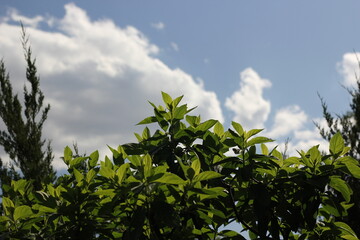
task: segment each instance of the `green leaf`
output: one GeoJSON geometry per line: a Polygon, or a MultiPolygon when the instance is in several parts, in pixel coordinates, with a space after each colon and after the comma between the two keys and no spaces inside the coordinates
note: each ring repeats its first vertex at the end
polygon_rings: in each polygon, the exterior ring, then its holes
{"type": "Polygon", "coordinates": [[[11,199],[7,197],[3,197],[2,199],[2,203],[4,208],[13,207],[14,209],[14,204],[11,199]]]}
{"type": "Polygon", "coordinates": [[[247,146],[252,146],[256,144],[262,144],[268,142],[273,142],[273,140],[269,138],[265,137],[256,137],[251,139],[247,142],[247,146]]]}
{"type": "Polygon", "coordinates": [[[321,160],[321,156],[322,158],[320,151],[318,150],[318,146],[315,146],[313,147],[308,150],[308,154],[310,154],[310,160],[313,164],[315,166],[319,164],[320,164],[321,160]]]}
{"type": "Polygon", "coordinates": [[[90,159],[97,162],[99,158],[99,153],[97,150],[95,151],[94,152],[90,154],[90,159]]]}
{"type": "Polygon", "coordinates": [[[192,116],[186,115],[186,117],[185,117],[187,122],[191,125],[189,126],[195,127],[193,128],[197,127],[200,122],[200,116],[192,116]]]}
{"type": "Polygon", "coordinates": [[[105,161],[101,163],[102,166],[105,162],[105,166],[109,168],[112,168],[113,166],[113,164],[111,160],[106,156],[105,159],[105,161]]]}
{"type": "Polygon", "coordinates": [[[185,185],[186,183],[186,181],[185,181],[177,175],[172,173],[167,172],[161,177],[153,181],[156,182],[157,182],[169,184],[176,184],[185,185]]]}
{"type": "Polygon", "coordinates": [[[96,174],[96,171],[93,169],[91,169],[91,170],[87,172],[86,177],[87,184],[88,183],[90,183],[93,178],[96,174]]]}
{"type": "Polygon", "coordinates": [[[332,197],[324,197],[324,198],[322,201],[322,206],[323,210],[324,210],[328,213],[336,217],[340,217],[344,215],[345,211],[344,207],[336,200],[332,197]]]}
{"type": "Polygon", "coordinates": [[[347,240],[359,240],[356,236],[348,235],[341,235],[341,238],[347,240]]]}
{"type": "Polygon", "coordinates": [[[331,176],[330,179],[329,186],[333,188],[341,193],[346,202],[349,202],[352,192],[351,188],[348,186],[346,182],[339,177],[337,176],[331,176]]]}
{"type": "Polygon", "coordinates": [[[149,128],[147,127],[145,127],[142,134],[142,139],[145,140],[149,138],[150,138],[151,134],[149,128]]]}
{"type": "Polygon", "coordinates": [[[329,148],[330,152],[334,155],[335,155],[339,154],[343,152],[345,146],[344,145],[344,140],[339,132],[338,132],[331,138],[329,148]]]}
{"type": "Polygon", "coordinates": [[[141,125],[153,123],[157,122],[157,118],[155,116],[151,116],[149,117],[148,117],[144,119],[138,123],[137,124],[137,125],[141,125]]]}
{"type": "Polygon", "coordinates": [[[345,164],[348,170],[351,174],[354,177],[360,179],[360,167],[350,162],[345,162],[345,164]]]}
{"type": "Polygon", "coordinates": [[[286,159],[283,161],[284,166],[289,167],[287,166],[295,165],[299,165],[300,163],[300,159],[297,157],[290,157],[286,159]]]}
{"type": "Polygon", "coordinates": [[[118,182],[120,185],[123,181],[126,175],[126,173],[130,166],[129,163],[124,163],[126,164],[122,164],[118,169],[116,173],[116,174],[118,178],[118,182]]]}
{"type": "Polygon", "coordinates": [[[280,152],[275,149],[273,149],[271,153],[271,155],[275,157],[280,160],[283,160],[283,156],[280,152]]]}
{"type": "Polygon", "coordinates": [[[165,93],[166,92],[161,92],[162,96],[162,98],[165,104],[166,103],[168,105],[170,105],[173,101],[169,94],[165,93]]]}
{"type": "Polygon", "coordinates": [[[70,161],[70,167],[76,167],[87,159],[89,157],[77,157],[73,159],[70,161]]]}
{"type": "Polygon", "coordinates": [[[250,131],[246,132],[245,136],[245,140],[246,140],[255,135],[261,132],[262,131],[264,130],[262,129],[251,129],[253,130],[248,130],[250,131]]]}
{"type": "Polygon", "coordinates": [[[71,161],[73,156],[72,151],[67,145],[64,150],[64,157],[63,159],[66,164],[69,165],[70,161],[71,161]]]}
{"type": "Polygon", "coordinates": [[[29,216],[33,215],[33,213],[30,207],[25,205],[21,205],[23,206],[19,206],[15,208],[14,215],[14,219],[15,221],[19,219],[24,218],[31,217],[29,216]]]}
{"type": "Polygon", "coordinates": [[[222,177],[222,175],[216,172],[212,171],[206,171],[202,172],[196,176],[195,177],[193,180],[193,182],[197,182],[201,181],[208,180],[216,178],[222,177]]]}
{"type": "Polygon", "coordinates": [[[146,177],[150,177],[152,172],[152,160],[150,155],[148,154],[146,154],[143,159],[144,169],[144,176],[146,177]]]}
{"type": "Polygon", "coordinates": [[[182,96],[180,96],[174,99],[173,102],[173,107],[176,108],[182,99],[183,98],[183,94],[182,96]]]}
{"type": "Polygon", "coordinates": [[[115,196],[114,189],[101,189],[93,193],[91,194],[93,195],[98,195],[111,196],[109,197],[115,196]]]}
{"type": "Polygon", "coordinates": [[[27,184],[27,181],[25,179],[21,179],[17,181],[12,181],[12,183],[11,184],[15,192],[19,192],[22,195],[24,195],[25,191],[25,188],[27,184]]]}
{"type": "Polygon", "coordinates": [[[352,228],[345,223],[343,222],[335,222],[334,224],[345,234],[340,236],[343,238],[344,238],[344,235],[347,236],[349,237],[346,238],[344,239],[351,239],[353,238],[348,238],[351,237],[355,237],[355,239],[357,239],[356,236],[355,232],[351,229],[352,228]]]}
{"type": "Polygon", "coordinates": [[[269,151],[266,145],[265,144],[261,144],[262,154],[267,155],[269,155],[269,151]]]}
{"type": "Polygon", "coordinates": [[[214,126],[214,133],[220,137],[222,137],[224,134],[224,129],[223,125],[219,122],[217,122],[214,126]]]}
{"type": "Polygon", "coordinates": [[[99,153],[98,151],[94,151],[94,152],[90,154],[90,158],[89,163],[90,167],[92,168],[96,166],[99,158],[99,153]]]}
{"type": "Polygon", "coordinates": [[[113,178],[115,174],[114,170],[109,167],[108,167],[104,165],[102,166],[101,167],[99,173],[101,175],[107,178],[113,178]]]}
{"type": "Polygon", "coordinates": [[[141,136],[137,133],[134,133],[135,137],[137,138],[138,142],[141,142],[143,140],[141,136]]]}
{"type": "Polygon", "coordinates": [[[198,159],[196,159],[192,162],[191,167],[194,171],[196,176],[197,175],[200,173],[201,165],[200,160],[198,159]]]}
{"type": "Polygon", "coordinates": [[[133,156],[129,156],[128,158],[132,165],[133,163],[134,167],[141,167],[141,158],[137,155],[131,155],[133,156]]]}
{"type": "Polygon", "coordinates": [[[32,208],[32,209],[37,210],[41,212],[48,213],[56,213],[56,209],[55,209],[45,206],[39,204],[35,204],[32,208]]]}
{"type": "Polygon", "coordinates": [[[74,167],[73,172],[75,177],[78,183],[79,183],[84,179],[84,175],[81,174],[83,173],[81,173],[75,168],[74,167]]]}
{"type": "Polygon", "coordinates": [[[216,120],[211,119],[209,120],[208,120],[202,123],[195,128],[196,131],[206,131],[215,125],[218,121],[216,120]]]}
{"type": "Polygon", "coordinates": [[[231,123],[236,132],[241,136],[245,133],[244,132],[243,127],[239,123],[232,121],[232,123],[231,123]]]}
{"type": "Polygon", "coordinates": [[[174,111],[173,118],[176,119],[180,120],[184,118],[184,117],[187,112],[187,105],[185,104],[179,107],[176,107],[174,111]]]}

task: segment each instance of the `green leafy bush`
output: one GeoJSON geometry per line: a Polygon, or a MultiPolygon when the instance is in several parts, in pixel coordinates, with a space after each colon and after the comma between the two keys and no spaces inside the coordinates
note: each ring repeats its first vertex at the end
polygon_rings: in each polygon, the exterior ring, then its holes
{"type": "Polygon", "coordinates": [[[346,155],[349,150],[340,134],[335,134],[331,140],[328,155],[323,155],[316,145],[307,151],[300,151],[299,156],[286,158],[276,149],[270,149],[264,144],[273,140],[258,135],[262,129],[244,130],[240,123],[232,122],[232,128],[225,131],[221,123],[216,120],[201,121],[200,116],[192,116],[186,104],[180,105],[182,97],[172,99],[167,93],[161,93],[166,106],[160,106],[150,103],[154,109],[154,115],[144,119],[138,124],[157,124],[159,128],[152,134],[147,126],[141,134],[135,134],[139,142],[120,145],[116,149],[109,147],[114,155],[99,162],[99,153],[96,151],[86,157],[74,157],[71,149],[66,146],[63,158],[68,167],[68,173],[58,178],[55,184],[43,184],[42,191],[34,191],[30,182],[25,180],[13,181],[2,201],[4,211],[0,219],[0,230],[2,238],[59,239],[245,239],[241,230],[248,231],[251,239],[358,239],[351,228],[344,223],[334,221],[335,217],[344,216],[352,205],[349,201],[353,190],[335,173],[339,171],[360,179],[360,168],[357,161],[346,155]],[[236,222],[243,226],[238,231],[226,230],[228,224],[236,222]],[[336,198],[333,191],[341,194],[342,199],[336,198]]]}

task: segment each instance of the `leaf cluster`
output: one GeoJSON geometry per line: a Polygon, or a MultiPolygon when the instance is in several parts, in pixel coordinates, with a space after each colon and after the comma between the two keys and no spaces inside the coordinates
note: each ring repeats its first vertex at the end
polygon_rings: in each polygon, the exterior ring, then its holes
{"type": "Polygon", "coordinates": [[[147,126],[142,133],[136,135],[138,142],[120,145],[116,148],[109,147],[112,153],[112,158],[107,157],[100,161],[98,151],[94,152],[88,156],[75,156],[69,147],[65,147],[63,160],[68,165],[68,173],[60,177],[55,184],[43,184],[41,190],[35,192],[27,180],[13,181],[11,187],[2,201],[4,213],[0,218],[0,230],[3,238],[55,239],[59,238],[70,239],[175,239],[245,239],[244,232],[248,232],[251,239],[358,239],[348,224],[334,220],[338,216],[345,216],[352,205],[350,201],[352,191],[346,182],[337,175],[339,171],[353,177],[360,178],[360,168],[358,162],[346,155],[349,150],[340,134],[335,134],[330,141],[329,154],[325,155],[315,146],[306,151],[299,151],[297,156],[285,158],[276,148],[270,150],[265,144],[273,140],[259,135],[261,129],[244,130],[240,123],[232,122],[232,127],[226,131],[220,122],[212,119],[204,121],[198,116],[189,115],[191,109],[185,104],[181,105],[182,96],[174,99],[162,92],[164,107],[150,103],[154,110],[154,114],[138,123],[142,125],[157,124],[158,128],[153,134],[147,126]],[[228,230],[228,225],[234,222],[240,224],[238,231],[228,230]],[[336,197],[335,193],[340,194],[341,198],[336,197]]]}

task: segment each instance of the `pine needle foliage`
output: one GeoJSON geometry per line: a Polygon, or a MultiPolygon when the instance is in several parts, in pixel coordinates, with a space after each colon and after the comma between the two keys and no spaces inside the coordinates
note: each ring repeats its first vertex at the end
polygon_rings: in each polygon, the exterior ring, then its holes
{"type": "MultiPolygon", "coordinates": [[[[52,149],[49,141],[42,139],[42,129],[50,108],[49,104],[44,106],[44,96],[40,88],[40,79],[37,74],[36,59],[32,57],[32,52],[25,29],[22,25],[22,43],[24,51],[24,56],[27,64],[26,77],[28,83],[30,87],[24,85],[24,100],[23,105],[19,100],[18,95],[14,93],[10,79],[3,60],[0,61],[0,116],[4,124],[6,129],[1,129],[0,134],[0,144],[9,156],[10,160],[10,166],[15,166],[19,168],[24,178],[33,181],[35,189],[40,189],[42,183],[47,183],[53,181],[55,177],[55,172],[51,164],[53,159],[52,149]]],[[[7,172],[11,175],[15,174],[13,170],[5,170],[6,166],[1,167],[3,173],[7,172]]]]}

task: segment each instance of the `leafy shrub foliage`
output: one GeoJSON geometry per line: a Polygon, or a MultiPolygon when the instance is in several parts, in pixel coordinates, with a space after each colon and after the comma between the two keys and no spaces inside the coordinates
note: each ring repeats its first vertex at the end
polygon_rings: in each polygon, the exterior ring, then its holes
{"type": "Polygon", "coordinates": [[[232,128],[225,131],[221,123],[216,120],[201,121],[200,117],[187,114],[191,111],[186,104],[180,105],[182,97],[172,99],[167,93],[161,93],[166,106],[160,106],[150,103],[154,109],[154,115],[144,119],[138,124],[158,124],[158,129],[152,134],[147,126],[141,134],[135,134],[139,142],[121,145],[115,149],[110,147],[113,155],[111,160],[107,157],[101,162],[97,150],[86,157],[74,157],[70,147],[65,147],[63,160],[68,165],[68,173],[58,178],[55,184],[43,184],[41,191],[34,191],[30,182],[26,180],[13,181],[2,201],[4,211],[0,219],[0,230],[3,238],[57,239],[245,239],[241,230],[249,232],[251,239],[358,239],[350,227],[344,223],[335,221],[335,217],[344,216],[352,205],[350,199],[352,192],[347,183],[335,173],[339,171],[360,179],[360,168],[357,161],[345,154],[351,149],[346,147],[340,134],[335,134],[330,141],[329,154],[323,155],[316,145],[307,151],[299,151],[299,156],[286,158],[276,149],[270,149],[264,144],[273,140],[258,135],[262,129],[244,130],[240,123],[232,122],[232,128]],[[239,231],[227,230],[227,225],[233,222],[239,223],[239,231]],[[336,199],[334,191],[343,197],[336,199]]]}

